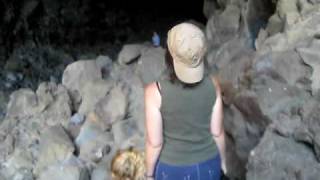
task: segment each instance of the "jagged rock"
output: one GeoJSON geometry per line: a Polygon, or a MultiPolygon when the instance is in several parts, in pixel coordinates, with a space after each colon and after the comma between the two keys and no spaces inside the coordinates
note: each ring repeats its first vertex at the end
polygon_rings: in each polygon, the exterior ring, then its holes
{"type": "Polygon", "coordinates": [[[97,66],[101,69],[102,77],[104,78],[109,77],[111,71],[113,66],[113,61],[109,56],[105,56],[101,55],[96,58],[96,62],[97,66]]]}
{"type": "Polygon", "coordinates": [[[296,52],[292,50],[287,50],[289,51],[275,52],[270,52],[262,55],[255,58],[254,70],[258,73],[263,74],[267,74],[273,77],[273,78],[288,84],[289,85],[294,86],[294,85],[302,87],[302,85],[303,81],[310,75],[309,69],[303,62],[299,56],[296,52]]]}
{"type": "Polygon", "coordinates": [[[100,119],[104,121],[106,127],[118,121],[124,119],[125,116],[127,111],[128,103],[128,99],[127,90],[123,85],[119,84],[120,85],[117,85],[112,89],[108,95],[99,100],[97,104],[95,106],[95,112],[100,119]]]}
{"type": "Polygon", "coordinates": [[[166,69],[165,60],[165,51],[163,48],[159,47],[157,48],[149,48],[142,53],[141,56],[138,61],[137,73],[142,80],[144,84],[147,84],[156,80],[163,74],[166,69]]]}
{"type": "Polygon", "coordinates": [[[62,83],[70,92],[71,97],[76,109],[77,109],[77,105],[81,102],[82,97],[84,93],[83,88],[87,82],[93,81],[99,79],[103,78],[102,77],[101,71],[97,65],[96,61],[90,60],[81,60],[68,65],[67,67],[64,71],[62,79],[62,83]]]}
{"type": "Polygon", "coordinates": [[[127,138],[124,142],[123,141],[121,146],[120,149],[127,149],[131,147],[135,147],[134,148],[139,150],[144,151],[145,145],[145,140],[144,136],[141,135],[137,133],[136,134],[134,130],[130,130],[135,134],[131,135],[128,139],[127,138]]]}
{"type": "Polygon", "coordinates": [[[102,162],[104,163],[99,163],[99,164],[92,172],[91,176],[91,180],[112,180],[111,172],[108,165],[110,163],[106,162],[102,162]]]}
{"type": "Polygon", "coordinates": [[[305,63],[310,66],[311,66],[313,71],[312,74],[311,78],[312,84],[312,91],[313,95],[317,94],[320,88],[320,80],[318,75],[320,72],[319,73],[320,67],[320,63],[318,62],[319,60],[320,54],[318,49],[320,46],[320,41],[318,40],[313,40],[310,44],[310,45],[304,48],[298,48],[298,51],[304,62],[305,63]]]}
{"type": "Polygon", "coordinates": [[[96,114],[92,113],[87,117],[87,118],[84,124],[81,128],[81,130],[79,134],[75,140],[75,142],[80,153],[80,158],[92,164],[94,163],[98,163],[105,155],[109,153],[113,146],[113,138],[109,132],[104,131],[103,127],[99,124],[101,124],[101,119],[98,118],[96,114]]]}
{"type": "Polygon", "coordinates": [[[297,142],[290,138],[286,138],[282,137],[271,131],[267,130],[258,146],[250,153],[248,165],[247,164],[248,171],[246,177],[247,180],[255,180],[258,178],[262,180],[287,179],[294,179],[298,178],[305,179],[317,179],[319,176],[320,168],[313,152],[308,146],[302,143],[297,142]]]}
{"type": "Polygon", "coordinates": [[[111,146],[113,146],[113,138],[110,133],[106,132],[99,134],[86,142],[81,144],[80,149],[80,153],[79,157],[87,162],[93,163],[97,163],[106,155],[110,152],[111,146]]]}
{"type": "Polygon", "coordinates": [[[269,77],[261,75],[263,76],[257,76],[253,81],[252,86],[257,96],[260,107],[264,115],[265,115],[272,120],[276,119],[277,114],[283,112],[291,112],[291,110],[300,106],[308,99],[309,95],[308,93],[294,86],[291,86],[278,80],[273,79],[269,77]]]}
{"type": "Polygon", "coordinates": [[[70,180],[90,180],[90,176],[89,172],[86,168],[85,166],[80,160],[73,156],[70,157],[64,161],[58,164],[54,164],[54,165],[48,167],[46,171],[41,172],[40,177],[39,175],[39,180],[59,180],[63,179],[70,180]]]}
{"type": "Polygon", "coordinates": [[[144,48],[145,50],[146,46],[141,44],[127,44],[129,45],[124,45],[118,56],[118,60],[117,61],[121,64],[128,64],[130,63],[136,59],[140,56],[144,48]]]}
{"type": "Polygon", "coordinates": [[[10,100],[7,107],[7,112],[6,116],[11,118],[16,118],[20,119],[31,115],[38,111],[37,110],[38,102],[36,94],[30,89],[19,89],[11,94],[10,96],[10,100]]]}
{"type": "Polygon", "coordinates": [[[33,180],[34,176],[33,178],[32,170],[34,165],[33,163],[33,159],[31,153],[25,151],[21,149],[16,149],[14,153],[4,164],[5,169],[0,170],[0,176],[2,173],[2,176],[7,178],[8,180],[11,179],[31,180],[33,180]]]}
{"type": "Polygon", "coordinates": [[[72,156],[75,150],[74,146],[71,140],[68,135],[65,131],[61,126],[54,126],[49,128],[48,128],[41,137],[40,144],[40,150],[38,159],[34,172],[37,176],[38,175],[43,171],[44,171],[52,165],[56,165],[55,164],[64,162],[64,161],[72,156]]]}
{"type": "Polygon", "coordinates": [[[71,99],[66,88],[65,87],[61,85],[57,85],[53,83],[44,83],[39,86],[37,92],[39,104],[38,108],[39,114],[35,115],[35,119],[39,119],[38,123],[43,124],[41,125],[45,127],[44,128],[48,126],[63,125],[63,127],[67,127],[69,122],[69,120],[71,117],[72,106],[71,99]]]}
{"type": "Polygon", "coordinates": [[[215,12],[216,11],[220,10],[219,9],[219,3],[218,5],[217,1],[213,0],[204,0],[203,11],[204,14],[207,19],[209,19],[215,12]]]}
{"type": "Polygon", "coordinates": [[[132,136],[132,132],[133,130],[130,126],[129,121],[123,120],[122,121],[118,121],[113,124],[112,127],[112,131],[114,135],[114,139],[117,146],[121,148],[121,146],[128,138],[132,136]]]}
{"type": "Polygon", "coordinates": [[[13,153],[14,149],[14,146],[15,140],[13,136],[9,134],[5,135],[4,134],[4,138],[5,139],[1,140],[0,147],[0,162],[6,160],[7,157],[12,153],[13,153]]]}
{"type": "Polygon", "coordinates": [[[208,39],[208,43],[212,46],[215,47],[234,38],[238,36],[239,29],[240,23],[240,11],[239,7],[229,4],[226,8],[222,13],[217,15],[218,16],[211,16],[211,17],[208,21],[206,28],[206,35],[208,39]]]}
{"type": "Polygon", "coordinates": [[[276,14],[272,15],[269,19],[268,24],[266,28],[267,31],[271,36],[277,34],[275,33],[283,32],[284,28],[284,24],[282,20],[280,19],[279,14],[276,14]]]}
{"type": "MultiPolygon", "coordinates": [[[[80,106],[78,112],[79,113],[83,115],[87,115],[89,112],[93,111],[97,103],[107,95],[111,88],[112,88],[113,84],[112,82],[100,79],[95,80],[91,81],[90,81],[86,83],[83,87],[82,92],[82,101],[80,106]]],[[[103,117],[108,117],[106,116],[105,116],[103,117]]]]}
{"type": "Polygon", "coordinates": [[[82,126],[79,134],[75,140],[75,143],[79,150],[80,147],[83,146],[92,139],[93,139],[101,134],[105,133],[103,128],[100,124],[101,119],[98,118],[96,114],[92,113],[88,115],[85,122],[82,126]]]}
{"type": "Polygon", "coordinates": [[[298,6],[298,0],[279,0],[277,6],[277,11],[281,19],[285,20],[286,26],[289,26],[297,22],[299,17],[300,17],[299,10],[297,4],[298,6]]]}

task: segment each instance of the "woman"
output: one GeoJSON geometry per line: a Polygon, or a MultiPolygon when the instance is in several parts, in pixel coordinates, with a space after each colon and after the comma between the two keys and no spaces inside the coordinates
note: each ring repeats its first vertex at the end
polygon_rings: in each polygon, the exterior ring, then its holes
{"type": "Polygon", "coordinates": [[[205,37],[202,31],[194,25],[189,23],[182,23],[173,27],[168,33],[166,61],[169,69],[172,70],[170,77],[150,84],[145,87],[146,139],[146,178],[160,180],[216,180],[220,179],[221,168],[225,173],[225,146],[223,122],[223,110],[222,99],[219,84],[217,79],[204,75],[204,65],[203,58],[206,51],[205,37]]]}

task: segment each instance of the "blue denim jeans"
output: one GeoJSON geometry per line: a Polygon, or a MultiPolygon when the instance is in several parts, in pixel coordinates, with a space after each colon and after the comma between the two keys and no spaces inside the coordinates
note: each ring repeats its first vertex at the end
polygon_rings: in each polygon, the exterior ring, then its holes
{"type": "Polygon", "coordinates": [[[221,160],[219,155],[217,155],[217,156],[213,158],[196,164],[185,166],[180,166],[172,165],[161,162],[157,162],[157,164],[155,170],[155,180],[220,180],[221,178],[221,160]]]}

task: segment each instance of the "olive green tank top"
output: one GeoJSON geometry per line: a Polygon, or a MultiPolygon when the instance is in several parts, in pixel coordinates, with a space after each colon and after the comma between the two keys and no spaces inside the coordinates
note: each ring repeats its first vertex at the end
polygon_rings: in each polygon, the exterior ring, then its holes
{"type": "Polygon", "coordinates": [[[218,152],[217,147],[212,137],[210,130],[210,125],[212,109],[216,98],[215,89],[212,81],[210,77],[205,77],[201,82],[193,86],[184,87],[180,84],[176,84],[172,83],[168,80],[160,80],[159,83],[161,88],[160,91],[162,99],[161,105],[161,109],[160,109],[163,121],[163,147],[159,159],[162,162],[174,165],[189,165],[213,158],[218,152]]]}

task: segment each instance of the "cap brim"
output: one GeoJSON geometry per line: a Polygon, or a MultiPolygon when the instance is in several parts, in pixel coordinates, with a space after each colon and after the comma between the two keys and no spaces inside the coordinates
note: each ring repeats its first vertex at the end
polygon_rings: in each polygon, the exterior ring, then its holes
{"type": "Polygon", "coordinates": [[[174,68],[177,78],[183,82],[190,84],[199,82],[202,80],[204,72],[204,64],[203,60],[197,67],[189,67],[186,65],[182,63],[177,61],[178,60],[173,60],[174,68]]]}

